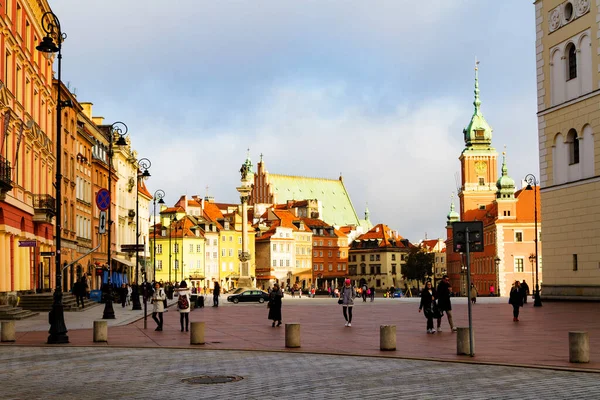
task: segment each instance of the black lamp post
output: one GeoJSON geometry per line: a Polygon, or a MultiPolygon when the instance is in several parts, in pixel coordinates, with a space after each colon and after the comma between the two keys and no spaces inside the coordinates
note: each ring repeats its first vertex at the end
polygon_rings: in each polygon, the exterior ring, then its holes
{"type": "MultiPolygon", "coordinates": [[[[159,205],[165,204],[163,199],[165,195],[165,191],[159,189],[154,193],[153,200],[153,205],[154,225],[153,234],[154,238],[153,243],[153,279],[156,283],[156,207],[157,199],[159,205]]],[[[162,225],[161,228],[162,230],[162,225]]]]}
{"type": "Polygon", "coordinates": [[[61,256],[62,192],[62,149],[61,120],[62,108],[66,107],[71,103],[66,101],[61,101],[61,77],[62,43],[66,38],[66,34],[61,31],[60,23],[56,15],[50,11],[43,14],[41,21],[42,27],[46,35],[36,48],[38,51],[49,54],[54,53],[58,53],[57,57],[58,61],[58,78],[56,108],[56,164],[55,189],[56,193],[55,246],[56,250],[55,261],[55,271],[56,287],[54,292],[52,309],[49,314],[49,321],[50,325],[48,341],[49,344],[61,344],[70,342],[67,335],[67,330],[64,319],[64,311],[62,301],[62,275],[61,256]]]}
{"type": "Polygon", "coordinates": [[[499,265],[501,261],[501,260],[497,255],[494,260],[495,261],[496,271],[496,286],[497,296],[499,297],[501,296],[500,292],[499,273],[499,265]]]}
{"type": "Polygon", "coordinates": [[[535,258],[535,254],[531,253],[533,254],[530,254],[529,259],[531,264],[532,274],[532,284],[534,281],[534,273],[533,264],[536,257],[535,258]]]}
{"type": "Polygon", "coordinates": [[[529,174],[524,178],[528,185],[527,184],[526,190],[534,190],[534,218],[535,230],[534,234],[535,250],[535,263],[536,271],[535,278],[536,284],[534,298],[534,307],[541,307],[542,305],[541,299],[539,291],[539,271],[538,238],[537,215],[537,188],[538,182],[536,178],[533,174],[529,174]],[[534,185],[535,189],[532,187],[534,185]]]}
{"type": "Polygon", "coordinates": [[[111,246],[112,228],[113,223],[112,218],[112,175],[113,167],[112,163],[114,154],[113,153],[113,143],[114,135],[117,134],[118,138],[115,144],[118,146],[123,146],[127,145],[125,138],[129,128],[122,122],[119,121],[112,124],[108,127],[108,139],[109,143],[108,160],[108,178],[109,204],[107,216],[107,223],[108,227],[107,234],[107,253],[108,275],[107,285],[104,292],[104,301],[105,305],[102,319],[115,319],[115,315],[113,306],[112,281],[111,283],[112,273],[112,250],[111,246]]]}
{"type": "Polygon", "coordinates": [[[139,271],[139,222],[139,183],[140,179],[144,179],[150,177],[148,170],[151,166],[151,162],[147,158],[143,158],[138,161],[136,185],[136,256],[135,277],[135,281],[132,290],[133,304],[132,310],[140,310],[142,309],[139,297],[139,287],[138,283],[139,271]]]}
{"type": "Polygon", "coordinates": [[[176,220],[176,216],[172,216],[170,220],[169,231],[169,283],[172,283],[171,279],[172,261],[172,244],[171,240],[172,236],[172,231],[173,225],[176,220]]]}

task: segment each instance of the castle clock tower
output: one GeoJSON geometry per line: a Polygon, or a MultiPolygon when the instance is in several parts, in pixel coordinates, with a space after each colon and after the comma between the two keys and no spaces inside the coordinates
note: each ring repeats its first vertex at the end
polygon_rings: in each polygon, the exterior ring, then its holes
{"type": "Polygon", "coordinates": [[[460,201],[460,210],[461,220],[465,211],[478,209],[491,203],[496,199],[497,163],[497,152],[492,146],[492,129],[483,116],[480,109],[481,103],[479,96],[478,73],[478,62],[476,62],[475,70],[474,113],[468,125],[463,131],[464,135],[465,147],[459,158],[461,165],[461,187],[458,194],[460,201]]]}

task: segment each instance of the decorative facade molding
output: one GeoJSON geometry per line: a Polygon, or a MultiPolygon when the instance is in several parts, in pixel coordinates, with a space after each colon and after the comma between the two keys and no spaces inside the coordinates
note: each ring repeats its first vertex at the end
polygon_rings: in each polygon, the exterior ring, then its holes
{"type": "Polygon", "coordinates": [[[549,29],[549,34],[568,24],[586,14],[590,11],[590,0],[569,0],[549,11],[548,15],[549,29]]]}

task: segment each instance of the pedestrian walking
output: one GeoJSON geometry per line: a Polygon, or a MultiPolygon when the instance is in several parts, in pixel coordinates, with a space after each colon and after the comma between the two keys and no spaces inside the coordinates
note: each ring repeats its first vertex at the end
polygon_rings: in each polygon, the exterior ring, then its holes
{"type": "Polygon", "coordinates": [[[490,297],[494,297],[495,293],[495,288],[493,284],[491,284],[489,288],[489,295],[490,297]]]}
{"type": "MultiPolygon", "coordinates": [[[[427,333],[432,334],[436,333],[433,323],[434,313],[434,308],[437,309],[436,300],[436,292],[432,285],[431,281],[427,281],[425,289],[421,293],[421,299],[419,307],[419,312],[423,311],[424,315],[427,320],[427,333]]],[[[441,317],[438,319],[441,320],[441,317]]]]}
{"type": "Polygon", "coordinates": [[[88,284],[87,285],[87,280],[85,276],[82,276],[78,281],[75,292],[77,303],[77,307],[81,301],[81,305],[82,309],[85,308],[84,300],[87,294],[88,284]]]}
{"type": "Polygon", "coordinates": [[[220,284],[213,278],[214,285],[213,290],[213,307],[218,307],[219,305],[219,297],[221,289],[220,284]]]}
{"type": "Polygon", "coordinates": [[[441,324],[444,312],[446,314],[450,327],[451,331],[454,332],[458,329],[453,325],[452,311],[452,307],[451,303],[450,294],[452,290],[449,279],[448,275],[443,275],[442,279],[438,285],[437,290],[437,306],[440,312],[440,316],[437,320],[437,331],[442,333],[441,324]]]}
{"type": "Polygon", "coordinates": [[[273,321],[272,323],[272,327],[278,326],[279,327],[282,323],[282,303],[283,293],[278,283],[275,283],[274,286],[269,295],[269,301],[267,305],[269,310],[268,315],[268,319],[273,321]]]}
{"type": "Polygon", "coordinates": [[[189,323],[189,315],[191,308],[190,303],[191,293],[187,286],[187,284],[183,279],[176,290],[178,297],[177,307],[180,314],[180,320],[181,332],[184,332],[184,320],[185,322],[185,331],[188,331],[189,323]]]}
{"type": "Polygon", "coordinates": [[[126,284],[124,282],[121,286],[120,290],[119,288],[119,293],[120,301],[122,305],[122,308],[125,308],[126,304],[127,296],[128,293],[126,284]]]}
{"type": "Polygon", "coordinates": [[[509,304],[511,304],[513,308],[513,322],[519,322],[519,315],[520,309],[523,305],[523,300],[522,289],[518,280],[513,284],[510,292],[509,299],[509,304]]]}
{"type": "Polygon", "coordinates": [[[366,284],[367,283],[364,283],[361,288],[361,296],[363,300],[363,302],[366,302],[367,297],[368,293],[368,288],[366,284]]]}
{"type": "Polygon", "coordinates": [[[472,304],[476,304],[476,300],[477,298],[478,292],[474,284],[472,283],[471,282],[470,293],[470,299],[472,304]]]}
{"type": "MultiPolygon", "coordinates": [[[[132,287],[128,284],[126,284],[127,291],[126,300],[126,305],[131,305],[131,303],[132,287]]],[[[150,289],[151,291],[151,288],[150,289]]]]}
{"type": "Polygon", "coordinates": [[[155,289],[151,301],[153,305],[153,309],[152,316],[153,320],[157,323],[156,331],[163,331],[163,319],[164,305],[163,301],[166,300],[166,296],[165,291],[161,288],[159,283],[155,283],[155,289]]]}
{"type": "Polygon", "coordinates": [[[374,302],[375,294],[375,287],[373,287],[375,286],[371,287],[370,292],[370,301],[373,302],[374,302]]]}
{"type": "Polygon", "coordinates": [[[345,326],[350,328],[353,316],[353,308],[354,300],[357,295],[356,290],[351,284],[351,280],[346,278],[340,294],[340,298],[338,303],[342,305],[343,309],[343,315],[346,321],[345,326]]]}
{"type": "Polygon", "coordinates": [[[523,298],[523,304],[527,304],[528,294],[529,296],[530,290],[530,289],[528,285],[524,279],[520,285],[521,291],[523,298]]]}

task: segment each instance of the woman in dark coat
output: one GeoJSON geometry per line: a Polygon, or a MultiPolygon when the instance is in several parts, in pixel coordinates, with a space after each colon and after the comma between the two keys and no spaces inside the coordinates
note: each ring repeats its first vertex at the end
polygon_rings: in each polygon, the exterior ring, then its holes
{"type": "Polygon", "coordinates": [[[523,299],[522,290],[519,281],[515,281],[515,283],[511,289],[509,299],[509,304],[511,304],[513,308],[513,322],[519,322],[519,318],[518,320],[520,309],[523,305],[523,299]]]}
{"type": "Polygon", "coordinates": [[[432,286],[431,281],[427,281],[425,289],[421,292],[421,299],[419,309],[420,313],[423,309],[424,314],[427,319],[427,333],[436,333],[433,323],[434,313],[434,308],[438,309],[435,303],[437,294],[432,286]]]}
{"type": "Polygon", "coordinates": [[[268,304],[269,308],[268,319],[273,321],[272,327],[276,327],[275,323],[278,322],[276,326],[280,326],[282,323],[282,312],[281,314],[283,292],[282,291],[276,282],[269,295],[269,302],[268,304]]]}

